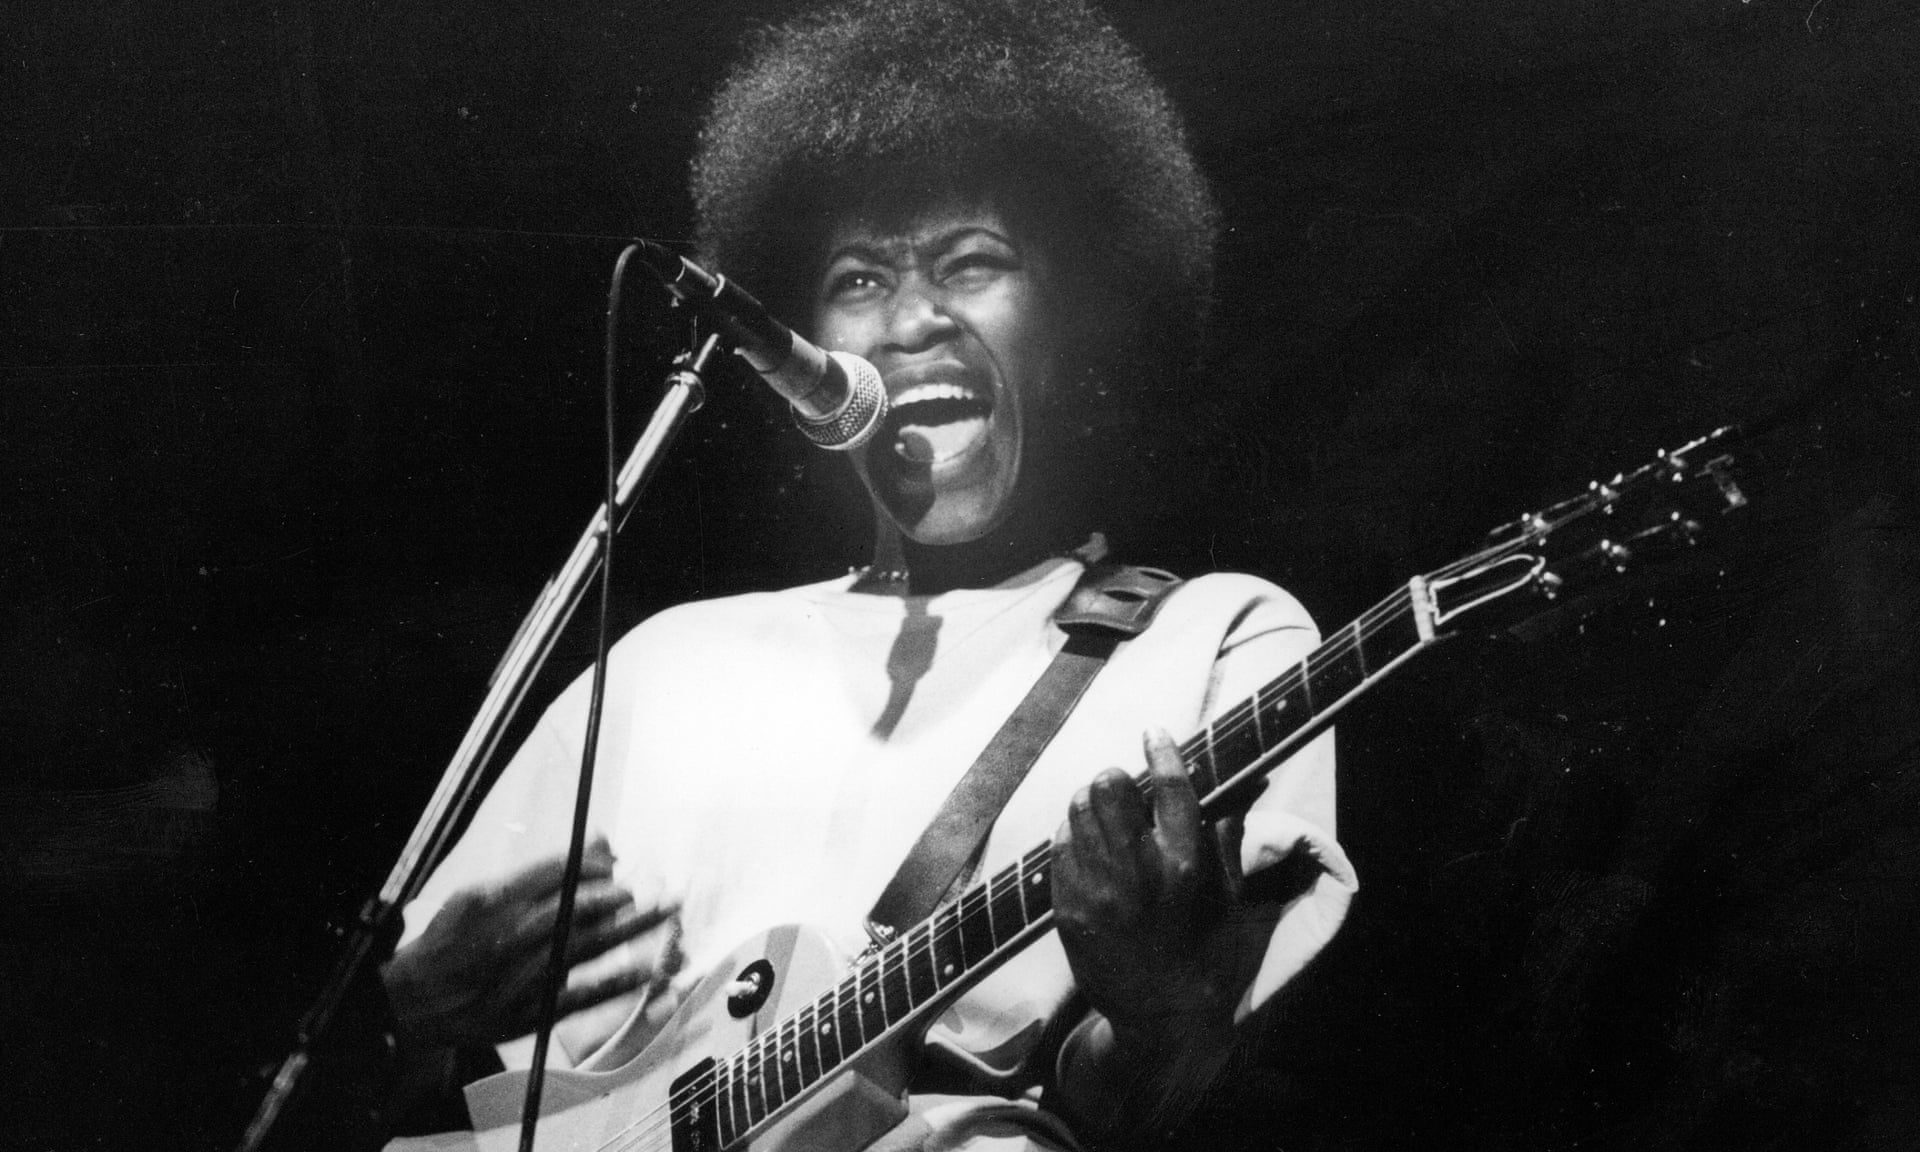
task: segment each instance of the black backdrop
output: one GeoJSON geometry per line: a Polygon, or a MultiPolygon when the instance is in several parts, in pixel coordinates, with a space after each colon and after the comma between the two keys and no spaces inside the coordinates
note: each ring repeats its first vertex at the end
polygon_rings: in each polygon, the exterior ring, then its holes
{"type": "MultiPolygon", "coordinates": [[[[1347,933],[1267,1019],[1266,1042],[1191,1127],[1190,1140],[1240,1148],[1913,1146],[1912,846],[1914,424],[1920,11],[1894,0],[1699,0],[1655,5],[1212,0],[1175,7],[1127,1],[1107,9],[1182,105],[1228,222],[1209,383],[1190,403],[1204,462],[1135,558],[1272,576],[1330,625],[1474,542],[1488,525],[1704,428],[1800,405],[1805,417],[1742,453],[1757,507],[1719,544],[1729,576],[1541,645],[1461,644],[1414,668],[1343,728],[1342,830],[1367,884],[1347,933]]],[[[378,882],[477,703],[493,659],[597,499],[599,328],[605,277],[621,236],[687,237],[683,171],[701,108],[741,34],[792,4],[206,1],[144,6],[73,0],[5,16],[0,187],[0,439],[4,460],[4,963],[10,1136],[18,1148],[215,1147],[230,1142],[329,955],[329,930],[378,882]]],[[[845,476],[799,447],[751,381],[726,381],[651,496],[622,569],[621,622],[682,599],[823,577],[861,560],[845,476]]],[[[640,409],[675,330],[658,305],[636,306],[625,407],[640,409]]],[[[578,671],[587,641],[571,638],[555,667],[578,671]]]]}

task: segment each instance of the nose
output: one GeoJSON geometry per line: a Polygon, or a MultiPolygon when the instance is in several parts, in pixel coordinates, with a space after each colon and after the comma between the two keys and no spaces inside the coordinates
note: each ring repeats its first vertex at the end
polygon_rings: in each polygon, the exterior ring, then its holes
{"type": "Polygon", "coordinates": [[[895,294],[889,318],[888,341],[893,349],[907,353],[922,351],[935,347],[956,335],[960,330],[938,288],[917,276],[911,276],[902,282],[895,294]]]}

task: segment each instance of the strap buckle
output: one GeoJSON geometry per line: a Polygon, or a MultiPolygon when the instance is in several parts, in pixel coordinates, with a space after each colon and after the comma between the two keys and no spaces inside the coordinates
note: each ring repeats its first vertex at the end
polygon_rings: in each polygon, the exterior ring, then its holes
{"type": "Polygon", "coordinates": [[[870,941],[854,959],[853,966],[857,968],[865,965],[899,935],[897,929],[869,917],[864,920],[864,928],[870,941]]]}
{"type": "Polygon", "coordinates": [[[1149,626],[1169,593],[1183,581],[1162,569],[1133,566],[1115,566],[1104,570],[1089,571],[1055,616],[1055,622],[1067,631],[1086,629],[1109,632],[1125,639],[1137,636],[1149,626]]]}

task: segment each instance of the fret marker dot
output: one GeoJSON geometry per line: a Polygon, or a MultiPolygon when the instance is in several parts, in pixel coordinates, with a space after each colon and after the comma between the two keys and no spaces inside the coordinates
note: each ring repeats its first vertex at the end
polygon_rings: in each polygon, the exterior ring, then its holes
{"type": "Polygon", "coordinates": [[[823,1024],[819,1030],[824,1034],[831,1034],[833,1030],[832,1024],[823,1024]]]}
{"type": "Polygon", "coordinates": [[[943,974],[952,975],[955,970],[955,964],[949,963],[943,967],[943,974]]]}
{"type": "Polygon", "coordinates": [[[867,992],[863,998],[866,1002],[871,1003],[875,1000],[875,994],[872,992],[867,992]]]}
{"type": "Polygon", "coordinates": [[[1031,882],[1036,886],[1042,883],[1044,878],[1043,874],[1036,874],[1031,878],[1031,882]]]}

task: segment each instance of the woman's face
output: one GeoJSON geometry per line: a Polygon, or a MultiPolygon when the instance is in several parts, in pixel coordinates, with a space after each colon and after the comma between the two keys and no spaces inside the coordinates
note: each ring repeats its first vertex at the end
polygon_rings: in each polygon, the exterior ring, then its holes
{"type": "Polygon", "coordinates": [[[1021,467],[1024,435],[1054,366],[1057,344],[1045,305],[1039,254],[1021,242],[992,207],[955,204],[916,215],[896,232],[848,218],[830,230],[823,273],[815,286],[812,335],[821,346],[861,356],[876,366],[887,386],[892,412],[878,435],[854,455],[854,464],[870,491],[904,533],[923,544],[957,544],[980,538],[1008,512],[1021,467]]]}

